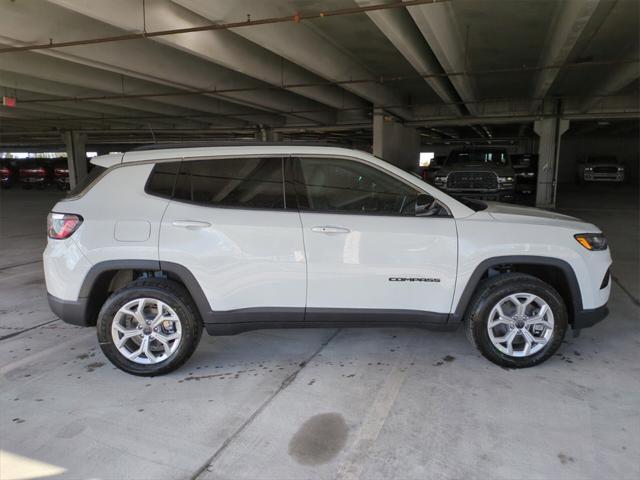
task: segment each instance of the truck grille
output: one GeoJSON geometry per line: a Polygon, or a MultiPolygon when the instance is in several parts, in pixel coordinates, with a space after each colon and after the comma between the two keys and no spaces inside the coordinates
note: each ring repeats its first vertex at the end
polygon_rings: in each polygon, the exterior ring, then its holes
{"type": "Polygon", "coordinates": [[[617,173],[618,171],[618,167],[612,166],[595,166],[597,167],[593,167],[593,173],[617,173]]]}
{"type": "Polygon", "coordinates": [[[457,189],[464,190],[494,190],[498,189],[498,182],[497,175],[492,172],[452,172],[448,175],[447,184],[447,188],[455,190],[457,189]]]}

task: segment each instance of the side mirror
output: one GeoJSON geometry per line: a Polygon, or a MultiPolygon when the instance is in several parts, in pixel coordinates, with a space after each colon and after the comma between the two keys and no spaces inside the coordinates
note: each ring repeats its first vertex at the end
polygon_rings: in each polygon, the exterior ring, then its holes
{"type": "Polygon", "coordinates": [[[434,215],[437,211],[437,203],[434,197],[428,194],[419,194],[416,199],[415,208],[415,216],[427,216],[434,215]]]}

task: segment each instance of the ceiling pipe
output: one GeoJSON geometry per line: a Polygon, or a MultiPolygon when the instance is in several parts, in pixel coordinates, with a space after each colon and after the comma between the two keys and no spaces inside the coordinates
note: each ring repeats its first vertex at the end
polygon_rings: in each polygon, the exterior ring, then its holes
{"type": "Polygon", "coordinates": [[[452,0],[408,0],[404,2],[399,1],[389,4],[380,4],[371,6],[324,11],[307,14],[294,13],[290,15],[234,22],[209,24],[196,27],[178,28],[156,31],[146,31],[138,33],[134,33],[63,42],[55,42],[0,48],[0,53],[49,49],[94,44],[135,40],[172,35],[201,32],[205,31],[226,30],[244,27],[251,27],[282,23],[298,23],[309,20],[362,13],[371,11],[405,7],[409,5],[418,5],[447,2],[452,0]]]}
{"type": "MultiPolygon", "coordinates": [[[[322,84],[321,78],[253,43],[227,30],[208,30],[189,35],[145,36],[153,40],[197,56],[203,59],[264,82],[268,85],[287,90],[333,108],[367,106],[361,99],[332,85],[322,84]],[[284,84],[301,84],[301,87],[284,87],[284,84]]],[[[111,0],[107,2],[88,2],[76,0],[47,0],[50,2],[86,16],[109,24],[126,31],[138,31],[148,25],[165,30],[171,27],[198,27],[209,23],[208,20],[181,6],[168,0],[157,0],[147,3],[143,14],[140,3],[129,0],[111,0]]]]}
{"type": "MultiPolygon", "coordinates": [[[[456,115],[465,115],[465,111],[459,103],[459,97],[452,87],[444,71],[411,17],[405,9],[389,9],[385,10],[373,10],[366,13],[379,29],[422,77],[431,88],[450,108],[456,115]]],[[[381,0],[355,0],[358,5],[364,7],[374,5],[381,0]]]]}
{"type": "MultiPolygon", "coordinates": [[[[49,56],[107,71],[183,90],[194,90],[236,87],[260,87],[263,83],[249,77],[167,46],[154,42],[129,42],[124,50],[122,44],[108,43],[98,48],[88,45],[82,45],[67,49],[48,49],[38,53],[26,53],[37,57],[49,56]]],[[[42,38],[43,34],[55,38],[68,38],[70,34],[84,35],[95,34],[117,34],[122,30],[51,3],[41,1],[5,3],[0,16],[0,43],[22,45],[34,38],[42,38]]],[[[287,117],[292,123],[303,123],[314,122],[318,124],[334,123],[334,115],[326,112],[302,117],[289,114],[289,111],[318,107],[317,103],[286,91],[274,91],[268,96],[254,90],[240,93],[208,94],[220,103],[220,110],[234,106],[241,106],[255,112],[266,112],[287,117]]],[[[20,56],[25,52],[0,55],[0,62],[7,57],[20,56]]]]}
{"type": "MultiPolygon", "coordinates": [[[[274,24],[263,24],[249,28],[234,28],[233,32],[253,42],[323,78],[333,81],[343,80],[351,78],[366,78],[374,81],[369,83],[341,84],[346,90],[372,103],[375,108],[381,105],[399,105],[403,103],[399,95],[389,86],[375,82],[375,76],[363,66],[356,59],[311,25],[291,22],[274,24]]],[[[173,0],[177,3],[212,21],[218,21],[230,25],[229,20],[237,16],[237,12],[250,12],[252,18],[282,17],[291,6],[277,0],[256,2],[252,0],[236,0],[232,2],[213,2],[206,0],[173,0]]],[[[390,108],[391,113],[403,119],[411,119],[412,113],[406,106],[390,108]]],[[[399,8],[405,5],[397,2],[393,4],[378,5],[374,8],[399,8]]],[[[351,13],[367,11],[370,7],[356,7],[347,10],[351,13]]],[[[312,18],[324,18],[318,14],[312,18]]]]}

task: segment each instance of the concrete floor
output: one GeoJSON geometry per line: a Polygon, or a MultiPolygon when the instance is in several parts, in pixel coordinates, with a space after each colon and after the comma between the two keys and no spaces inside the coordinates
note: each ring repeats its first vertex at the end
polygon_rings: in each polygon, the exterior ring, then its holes
{"type": "Polygon", "coordinates": [[[47,307],[40,256],[44,245],[44,217],[59,195],[54,192],[1,191],[0,197],[0,478],[8,477],[15,465],[32,475],[57,473],[66,478],[333,479],[379,478],[640,479],[640,362],[638,251],[639,240],[637,191],[597,186],[591,189],[560,188],[560,209],[598,223],[610,237],[616,264],[610,318],[576,338],[568,337],[556,356],[541,366],[519,371],[501,369],[480,357],[467,342],[463,332],[440,333],[411,329],[333,329],[258,331],[232,337],[204,338],[193,359],[176,373],[151,379],[129,376],[112,367],[98,349],[94,330],[69,326],[56,319],[47,307]]]}

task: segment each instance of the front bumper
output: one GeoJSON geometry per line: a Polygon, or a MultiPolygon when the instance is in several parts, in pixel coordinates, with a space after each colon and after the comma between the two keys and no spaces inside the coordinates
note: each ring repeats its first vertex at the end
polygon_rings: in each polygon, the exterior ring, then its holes
{"type": "Polygon", "coordinates": [[[584,173],[584,180],[588,182],[624,182],[624,173],[584,173]]]}
{"type": "Polygon", "coordinates": [[[460,191],[450,190],[442,190],[455,198],[466,198],[500,202],[512,202],[514,199],[514,190],[497,191],[487,192],[460,191]]]}
{"type": "Polygon", "coordinates": [[[54,314],[58,316],[62,320],[67,323],[79,326],[88,326],[92,325],[89,313],[89,303],[88,298],[79,298],[78,301],[73,301],[63,300],[48,293],[47,295],[50,308],[54,314]]]}
{"type": "Polygon", "coordinates": [[[607,304],[601,306],[593,309],[587,309],[579,311],[574,314],[574,320],[572,326],[573,330],[579,330],[583,328],[587,328],[592,326],[601,321],[608,315],[609,311],[607,304]]]}

